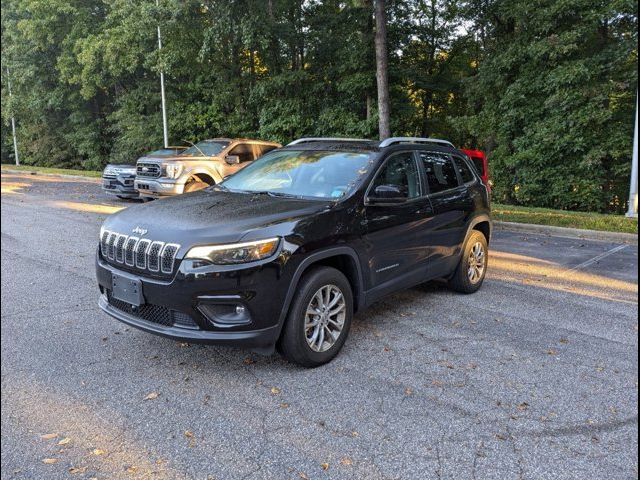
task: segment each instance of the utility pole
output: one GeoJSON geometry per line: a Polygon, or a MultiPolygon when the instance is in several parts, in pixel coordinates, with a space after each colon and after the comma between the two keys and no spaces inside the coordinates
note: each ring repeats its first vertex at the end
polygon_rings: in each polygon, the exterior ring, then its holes
{"type": "MultiPolygon", "coordinates": [[[[15,122],[15,118],[12,112],[11,121],[12,131],[14,148],[15,164],[20,166],[19,159],[17,141],[15,122]]],[[[6,68],[7,77],[8,93],[10,100],[12,97],[12,92],[11,87],[10,74],[8,66],[6,68]]]]}
{"type": "MultiPolygon", "coordinates": [[[[160,72],[161,96],[162,119],[163,121],[163,131],[164,147],[168,148],[169,144],[168,135],[167,116],[166,109],[165,84],[164,79],[164,73],[162,69],[160,72]]],[[[158,51],[160,52],[162,49],[162,45],[160,25],[158,24],[157,28],[158,44],[158,51]]],[[[159,7],[159,0],[156,0],[156,6],[159,7]]]]}
{"type": "Polygon", "coordinates": [[[387,40],[387,32],[385,4],[385,0],[374,0],[375,6],[375,23],[376,27],[375,38],[376,70],[378,97],[379,135],[381,140],[391,137],[390,124],[390,107],[388,79],[388,63],[387,40]]]}
{"type": "Polygon", "coordinates": [[[637,97],[636,104],[635,125],[632,158],[632,168],[630,184],[629,205],[627,217],[638,217],[638,99],[637,97]]]}

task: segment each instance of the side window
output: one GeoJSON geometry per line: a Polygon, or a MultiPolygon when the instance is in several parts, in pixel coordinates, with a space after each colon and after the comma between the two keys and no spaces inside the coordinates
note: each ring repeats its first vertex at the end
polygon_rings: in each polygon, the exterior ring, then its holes
{"type": "Polygon", "coordinates": [[[471,169],[465,160],[459,157],[454,157],[463,183],[473,182],[476,178],[472,172],[471,169]]]}
{"type": "Polygon", "coordinates": [[[484,162],[482,158],[481,157],[473,156],[471,159],[474,166],[479,175],[482,176],[485,174],[484,167],[484,162]]]}
{"type": "Polygon", "coordinates": [[[253,145],[245,143],[241,143],[234,147],[228,154],[231,155],[237,155],[240,159],[240,163],[253,161],[255,159],[253,149],[253,145]]]}
{"type": "Polygon", "coordinates": [[[278,147],[271,145],[257,145],[257,146],[259,149],[259,156],[260,156],[264,155],[278,147]]]}
{"type": "Polygon", "coordinates": [[[395,155],[389,158],[383,168],[379,173],[372,185],[371,192],[374,192],[377,187],[385,185],[397,187],[403,195],[410,199],[419,197],[421,195],[420,178],[416,163],[414,158],[412,152],[403,152],[395,155]]]}
{"type": "Polygon", "coordinates": [[[420,157],[424,165],[430,193],[437,193],[460,186],[458,180],[453,162],[450,156],[444,154],[433,152],[420,152],[420,157]]]}

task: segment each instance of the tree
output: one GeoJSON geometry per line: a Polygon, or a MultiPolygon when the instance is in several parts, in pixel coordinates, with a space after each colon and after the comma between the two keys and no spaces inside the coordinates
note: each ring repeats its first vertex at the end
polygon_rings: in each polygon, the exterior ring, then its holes
{"type": "Polygon", "coordinates": [[[376,71],[378,98],[379,134],[381,140],[391,136],[390,123],[390,104],[389,95],[388,72],[387,33],[387,24],[385,6],[385,0],[374,0],[375,8],[376,34],[375,32],[376,71]]]}

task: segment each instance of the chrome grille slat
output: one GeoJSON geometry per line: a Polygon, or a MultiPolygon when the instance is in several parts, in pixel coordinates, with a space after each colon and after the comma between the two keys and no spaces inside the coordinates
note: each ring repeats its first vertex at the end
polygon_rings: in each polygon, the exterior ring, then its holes
{"type": "Polygon", "coordinates": [[[111,232],[108,238],[107,243],[107,256],[110,260],[114,260],[115,256],[115,242],[117,238],[118,234],[114,232],[111,232]]]}
{"type": "Polygon", "coordinates": [[[138,243],[136,250],[135,261],[135,267],[142,269],[146,269],[147,263],[147,251],[151,242],[150,240],[146,239],[141,239],[138,243]]]}
{"type": "Polygon", "coordinates": [[[106,230],[101,233],[99,249],[103,258],[114,264],[123,264],[129,267],[158,274],[169,275],[173,273],[180,246],[179,244],[165,242],[137,237],[106,230]]]}
{"type": "Polygon", "coordinates": [[[160,255],[160,259],[161,269],[162,273],[172,273],[176,256],[179,249],[179,244],[166,244],[163,249],[160,255]]]}
{"type": "Polygon", "coordinates": [[[120,263],[124,263],[124,246],[129,236],[123,234],[119,234],[115,242],[115,258],[116,262],[120,263]]]}
{"type": "Polygon", "coordinates": [[[106,231],[103,231],[101,236],[100,245],[101,254],[106,258],[108,254],[108,240],[111,232],[104,230],[106,231]]]}
{"type": "Polygon", "coordinates": [[[125,251],[124,256],[125,264],[132,267],[135,266],[135,254],[137,246],[139,239],[138,237],[130,236],[124,246],[125,251]]]}
{"type": "Polygon", "coordinates": [[[157,241],[153,241],[150,245],[147,251],[147,267],[149,271],[154,272],[158,272],[160,269],[160,255],[162,250],[164,246],[164,242],[157,241]]]}

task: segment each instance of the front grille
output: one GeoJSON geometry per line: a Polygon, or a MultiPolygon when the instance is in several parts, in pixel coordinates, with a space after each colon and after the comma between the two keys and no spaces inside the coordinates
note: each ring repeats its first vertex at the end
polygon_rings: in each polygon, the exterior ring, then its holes
{"type": "Polygon", "coordinates": [[[104,230],[100,239],[100,250],[103,257],[112,263],[118,265],[125,265],[129,267],[157,274],[169,275],[173,273],[177,254],[181,245],[146,239],[140,239],[134,236],[130,236],[104,230]]]}
{"type": "Polygon", "coordinates": [[[197,324],[190,315],[161,306],[149,304],[145,304],[138,307],[129,304],[129,303],[113,298],[111,290],[106,289],[106,293],[108,302],[110,306],[131,316],[160,325],[170,327],[175,325],[179,327],[195,329],[199,328],[197,324]]]}
{"type": "Polygon", "coordinates": [[[159,164],[153,163],[149,163],[139,162],[136,167],[136,175],[139,177],[158,178],[161,176],[162,170],[159,164]]]}

